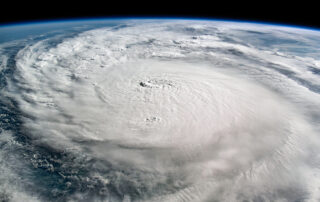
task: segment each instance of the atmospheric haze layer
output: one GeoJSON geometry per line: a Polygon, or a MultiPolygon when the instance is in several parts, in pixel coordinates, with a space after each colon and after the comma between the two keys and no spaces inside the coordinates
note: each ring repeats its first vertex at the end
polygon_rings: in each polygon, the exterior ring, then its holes
{"type": "Polygon", "coordinates": [[[280,202],[305,201],[315,202],[320,200],[320,59],[320,32],[316,30],[253,23],[218,21],[163,19],[139,20],[118,20],[66,22],[5,27],[0,27],[0,34],[3,38],[0,48],[0,201],[142,201],[177,202],[250,201],[259,202],[276,201],[280,202]],[[28,35],[14,37],[14,34],[28,29],[28,35]],[[13,37],[4,41],[4,33],[13,37]]]}

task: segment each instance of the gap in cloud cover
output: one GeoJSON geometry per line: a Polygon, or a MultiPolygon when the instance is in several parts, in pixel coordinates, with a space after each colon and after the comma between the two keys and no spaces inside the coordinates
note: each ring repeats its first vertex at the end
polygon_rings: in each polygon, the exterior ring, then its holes
{"type": "Polygon", "coordinates": [[[319,69],[319,32],[288,27],[257,24],[216,21],[156,20],[122,20],[120,24],[84,31],[78,30],[72,35],[52,35],[32,41],[15,41],[8,44],[16,48],[16,52],[6,52],[8,43],[1,50],[1,69],[8,70],[1,92],[3,98],[2,102],[14,107],[21,122],[9,124],[21,127],[24,137],[13,130],[0,138],[5,156],[13,150],[25,158],[2,181],[6,190],[2,195],[14,197],[14,185],[11,179],[17,176],[26,176],[26,186],[17,187],[27,193],[36,193],[36,197],[45,200],[87,201],[92,199],[118,201],[198,201],[275,200],[294,201],[308,199],[317,201],[319,181],[312,176],[319,175],[319,149],[318,132],[319,110],[319,76],[315,70],[319,69]],[[13,149],[21,145],[21,150],[13,149]]]}

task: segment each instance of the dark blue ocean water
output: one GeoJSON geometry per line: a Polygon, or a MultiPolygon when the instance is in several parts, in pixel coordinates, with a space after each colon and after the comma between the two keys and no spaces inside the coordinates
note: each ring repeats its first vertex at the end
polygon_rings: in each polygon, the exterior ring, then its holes
{"type": "MultiPolygon", "coordinates": [[[[33,143],[32,134],[23,127],[23,118],[34,118],[25,114],[20,110],[17,101],[3,94],[7,87],[7,80],[15,81],[14,75],[16,68],[16,56],[20,50],[37,42],[42,40],[46,40],[48,49],[54,47],[66,38],[73,37],[81,32],[95,28],[104,27],[117,27],[122,24],[118,22],[100,21],[66,21],[64,22],[38,23],[6,26],[0,27],[0,37],[1,55],[8,57],[4,61],[0,61],[0,67],[3,66],[0,70],[0,137],[5,130],[10,132],[19,146],[10,148],[18,159],[15,160],[25,162],[27,167],[23,169],[19,168],[15,171],[18,175],[23,176],[34,182],[28,186],[26,191],[44,193],[43,197],[47,200],[60,201],[64,201],[64,196],[77,191],[85,190],[87,185],[83,180],[74,176],[86,176],[88,168],[76,166],[72,166],[73,156],[64,151],[57,151],[51,148],[50,145],[38,145],[33,143]],[[73,184],[70,186],[66,186],[67,181],[73,184]],[[50,193],[45,190],[52,190],[50,193]]],[[[5,193],[0,193],[0,201],[10,197],[5,195],[5,193]]],[[[7,148],[6,142],[1,142],[0,149],[7,148]]],[[[83,161],[83,164],[88,164],[88,159],[84,158],[78,161],[83,161]]]]}
{"type": "MultiPolygon", "coordinates": [[[[22,147],[14,148],[19,156],[29,166],[25,170],[17,171],[20,176],[27,176],[33,183],[29,188],[30,192],[46,193],[42,196],[47,200],[60,201],[64,201],[66,196],[70,194],[88,189],[88,186],[101,186],[99,181],[95,182],[87,182],[85,177],[93,169],[97,169],[87,165],[94,165],[94,160],[83,157],[76,157],[65,151],[58,151],[50,147],[50,145],[41,145],[35,144],[29,131],[23,127],[23,118],[27,117],[32,120],[32,115],[25,114],[20,110],[17,102],[13,99],[2,94],[7,87],[7,79],[15,80],[14,76],[16,68],[16,56],[20,50],[39,41],[46,40],[48,48],[54,47],[65,39],[70,37],[71,38],[84,31],[96,28],[105,27],[110,27],[117,29],[127,25],[121,20],[116,21],[102,20],[83,20],[79,21],[67,21],[35,23],[0,26],[0,43],[1,55],[7,56],[6,63],[0,70],[0,135],[5,131],[10,131],[13,135],[15,139],[22,147]],[[47,193],[46,190],[53,190],[47,193]],[[77,164],[72,163],[77,160],[77,164]],[[78,166],[82,164],[86,166],[78,166]],[[67,182],[71,182],[70,186],[67,182]]],[[[237,37],[257,47],[268,49],[275,47],[282,47],[278,50],[285,52],[303,56],[307,54],[315,57],[320,56],[318,51],[320,48],[320,40],[316,38],[311,38],[310,41],[303,42],[285,38],[275,38],[267,34],[258,32],[239,30],[243,35],[237,35],[237,37]],[[318,44],[313,44],[315,40],[319,42],[318,44]]],[[[320,87],[298,77],[291,71],[280,68],[274,64],[269,64],[268,68],[272,69],[296,81],[314,92],[320,93],[320,87]]],[[[139,198],[139,193],[136,187],[128,182],[116,188],[112,184],[107,188],[115,194],[115,197],[121,199],[124,188],[130,192],[131,196],[139,198]]],[[[241,52],[230,49],[227,53],[244,57],[241,52]]],[[[310,71],[319,75],[320,71],[314,67],[310,67],[310,71]]],[[[232,42],[232,36],[225,36],[224,40],[232,42]]],[[[113,173],[116,168],[113,168],[110,163],[109,172],[113,173]]],[[[149,187],[140,187],[140,191],[144,191],[149,187]]],[[[0,66],[5,62],[0,60],[0,66]]],[[[0,145],[0,150],[6,145],[0,145]]],[[[168,182],[167,185],[172,184],[172,182],[168,182]]]]}

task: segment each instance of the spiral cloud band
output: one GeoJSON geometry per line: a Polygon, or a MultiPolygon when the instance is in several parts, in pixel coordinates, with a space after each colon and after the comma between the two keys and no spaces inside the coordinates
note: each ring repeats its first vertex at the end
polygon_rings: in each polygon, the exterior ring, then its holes
{"type": "Polygon", "coordinates": [[[31,43],[19,41],[1,45],[1,115],[0,158],[1,166],[0,199],[35,201],[244,201],[320,201],[320,158],[319,154],[320,90],[320,32],[296,28],[232,22],[166,20],[130,20],[111,26],[89,30],[66,37],[62,35],[35,40],[31,43]]]}

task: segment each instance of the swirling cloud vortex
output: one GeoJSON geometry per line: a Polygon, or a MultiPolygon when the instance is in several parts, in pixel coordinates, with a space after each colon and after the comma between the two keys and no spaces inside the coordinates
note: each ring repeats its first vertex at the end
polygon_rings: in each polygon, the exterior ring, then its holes
{"type": "MultiPolygon", "coordinates": [[[[49,40],[41,40],[20,50],[15,57],[16,69],[2,93],[7,97],[15,100],[21,110],[22,125],[29,140],[29,159],[35,170],[40,169],[49,176],[56,175],[56,180],[50,189],[48,184],[26,179],[32,190],[40,190],[33,200],[42,200],[46,195],[53,199],[72,201],[205,201],[316,201],[320,199],[319,152],[319,116],[320,108],[318,87],[320,83],[319,75],[320,63],[314,55],[320,47],[310,45],[310,52],[295,54],[286,43],[299,40],[308,45],[320,37],[318,32],[299,29],[262,25],[220,22],[190,21],[131,21],[122,26],[94,29],[66,39],[53,46],[49,40]],[[267,37],[285,42],[264,44],[267,37]],[[254,34],[256,39],[250,38],[254,34]]],[[[30,189],[21,188],[30,194],[30,189]]]]}

